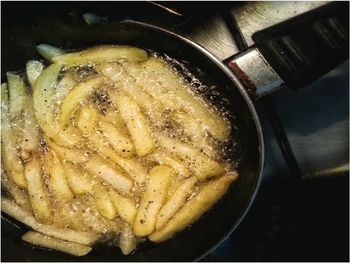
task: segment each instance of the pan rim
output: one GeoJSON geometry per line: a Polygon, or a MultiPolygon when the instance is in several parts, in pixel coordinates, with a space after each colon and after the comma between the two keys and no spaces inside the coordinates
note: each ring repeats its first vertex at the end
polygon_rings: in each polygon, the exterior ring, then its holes
{"type": "Polygon", "coordinates": [[[213,252],[217,247],[221,245],[223,241],[227,239],[227,237],[233,233],[241,223],[247,214],[251,207],[259,190],[260,184],[261,184],[264,165],[265,159],[265,151],[264,138],[262,129],[260,119],[256,110],[253,102],[247,91],[243,85],[240,81],[227,66],[226,66],[216,57],[208,50],[202,46],[185,37],[160,27],[146,23],[138,21],[132,20],[125,20],[118,23],[129,25],[136,25],[155,30],[173,37],[188,44],[197,49],[219,67],[231,80],[233,82],[245,101],[251,113],[256,129],[258,140],[259,160],[257,176],[257,179],[255,183],[254,188],[247,205],[243,210],[241,214],[230,230],[213,246],[198,257],[192,260],[196,262],[199,261],[209,254],[213,252]]]}

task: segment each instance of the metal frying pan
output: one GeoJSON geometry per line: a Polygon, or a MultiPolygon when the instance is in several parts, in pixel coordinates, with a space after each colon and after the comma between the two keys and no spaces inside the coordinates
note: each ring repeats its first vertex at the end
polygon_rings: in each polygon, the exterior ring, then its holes
{"type": "MultiPolygon", "coordinates": [[[[255,39],[261,51],[253,50],[227,61],[228,67],[200,46],[182,37],[158,28],[141,23],[129,22],[102,24],[95,27],[71,26],[53,19],[54,23],[39,24],[34,27],[25,24],[17,27],[14,31],[4,30],[2,52],[3,77],[6,70],[20,70],[27,60],[37,57],[34,46],[39,43],[47,43],[69,49],[81,48],[101,44],[126,44],[138,46],[166,54],[188,65],[190,70],[196,74],[201,75],[204,81],[217,87],[220,102],[224,97],[229,103],[225,105],[234,117],[232,121],[235,127],[233,136],[238,145],[232,145],[233,153],[240,158],[238,169],[240,178],[220,202],[195,224],[172,239],[160,244],[144,243],[132,255],[124,256],[116,248],[100,247],[84,257],[78,258],[54,251],[35,249],[21,241],[20,237],[27,229],[17,222],[18,228],[7,220],[12,220],[3,215],[6,220],[2,220],[2,260],[11,261],[167,261],[188,261],[201,259],[215,247],[237,227],[249,208],[256,194],[262,173],[264,158],[263,138],[260,123],[252,100],[245,88],[249,88],[251,96],[264,94],[287,81],[295,86],[307,83],[323,74],[348,57],[347,48],[348,34],[347,17],[344,28],[343,15],[337,15],[334,22],[340,33],[336,29],[336,47],[328,58],[328,49],[318,42],[322,47],[323,55],[327,62],[325,67],[321,68],[313,53],[302,44],[310,44],[318,34],[309,36],[303,41],[297,42],[305,36],[302,25],[311,23],[309,19],[297,17],[299,22],[293,21],[266,32],[256,35],[255,39]],[[271,40],[281,39],[280,35],[289,37],[290,42],[282,41],[275,44],[271,40]],[[310,73],[306,79],[304,74],[308,69],[310,73]],[[284,50],[289,52],[283,61],[284,50]],[[252,74],[248,68],[256,69],[252,74]],[[269,56],[264,59],[262,53],[269,56]],[[295,61],[300,66],[295,68],[295,61]],[[345,40],[342,38],[345,29],[345,40]],[[276,69],[270,68],[269,63],[276,69]],[[301,35],[296,31],[303,31],[301,35]],[[281,33],[283,28],[285,35],[281,33]]],[[[334,18],[334,5],[324,8],[311,16],[312,23],[319,21],[328,21],[329,17],[334,18]]]]}

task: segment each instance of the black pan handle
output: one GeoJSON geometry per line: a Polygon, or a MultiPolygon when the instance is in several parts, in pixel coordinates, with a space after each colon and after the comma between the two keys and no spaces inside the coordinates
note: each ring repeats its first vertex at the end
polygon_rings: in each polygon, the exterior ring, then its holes
{"type": "Polygon", "coordinates": [[[226,63],[246,87],[251,94],[256,97],[260,97],[273,91],[284,83],[293,88],[298,88],[306,86],[324,75],[349,58],[349,2],[332,2],[263,30],[256,32],[253,36],[255,46],[226,60],[226,63]]]}
{"type": "Polygon", "coordinates": [[[322,76],[349,58],[349,2],[334,2],[318,8],[256,33],[252,37],[258,49],[264,57],[280,77],[291,87],[298,88],[309,84],[322,76]]]}

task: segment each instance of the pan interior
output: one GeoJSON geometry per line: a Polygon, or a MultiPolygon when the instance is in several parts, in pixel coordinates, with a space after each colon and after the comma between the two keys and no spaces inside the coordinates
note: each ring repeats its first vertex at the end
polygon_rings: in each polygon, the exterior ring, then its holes
{"type": "Polygon", "coordinates": [[[156,29],[138,24],[122,23],[110,23],[97,26],[73,26],[53,17],[52,20],[35,24],[25,23],[14,25],[5,25],[2,35],[2,78],[7,70],[22,70],[27,60],[40,57],[36,54],[35,46],[40,43],[46,43],[68,49],[74,50],[101,44],[127,44],[141,47],[167,55],[183,64],[197,77],[197,76],[209,87],[215,86],[213,90],[208,90],[205,95],[211,98],[217,105],[230,113],[230,120],[233,126],[233,141],[228,156],[234,160],[239,160],[237,169],[240,175],[239,179],[225,196],[213,209],[187,230],[182,232],[172,239],[160,244],[144,243],[132,255],[124,256],[115,248],[101,247],[84,257],[78,258],[54,251],[35,249],[21,241],[20,236],[27,230],[22,226],[18,228],[2,219],[2,260],[17,261],[128,261],[186,261],[198,259],[202,255],[213,247],[237,225],[250,203],[256,189],[260,171],[261,151],[260,153],[257,123],[251,109],[239,88],[233,81],[230,75],[217,65],[213,58],[188,42],[180,39],[174,35],[165,33],[156,29]]]}

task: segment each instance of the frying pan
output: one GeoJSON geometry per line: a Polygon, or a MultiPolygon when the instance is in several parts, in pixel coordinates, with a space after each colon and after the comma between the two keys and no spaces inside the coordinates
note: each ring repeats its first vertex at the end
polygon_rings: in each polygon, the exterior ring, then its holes
{"type": "MultiPolygon", "coordinates": [[[[35,248],[21,241],[20,236],[26,231],[26,227],[2,214],[2,260],[7,261],[183,261],[200,260],[235,230],[246,214],[257,192],[262,173],[264,161],[264,147],[262,130],[252,97],[258,97],[267,93],[286,82],[295,87],[308,84],[348,58],[348,11],[340,11],[349,9],[342,4],[333,3],[254,35],[254,39],[260,51],[254,48],[229,59],[224,63],[218,60],[204,48],[178,35],[150,25],[131,21],[106,23],[94,26],[78,25],[73,26],[54,17],[44,23],[31,24],[27,21],[12,27],[4,27],[2,38],[2,77],[7,70],[21,70],[27,60],[38,57],[35,50],[36,44],[47,43],[69,49],[82,48],[100,44],[125,44],[138,46],[163,53],[181,62],[209,86],[215,86],[215,92],[204,91],[204,96],[214,97],[213,102],[231,112],[233,128],[232,156],[239,159],[237,170],[240,176],[220,202],[188,229],[176,235],[176,237],[160,244],[144,243],[132,255],[123,256],[116,247],[98,247],[86,256],[78,258],[55,251],[35,248]],[[320,21],[326,24],[326,29],[330,32],[319,33],[317,27],[305,27],[320,21]],[[317,44],[310,49],[310,43],[317,44]],[[334,48],[326,48],[332,44],[334,48]],[[324,62],[321,66],[320,59],[324,62]]],[[[30,16],[35,17],[35,13],[30,16]]]]}

